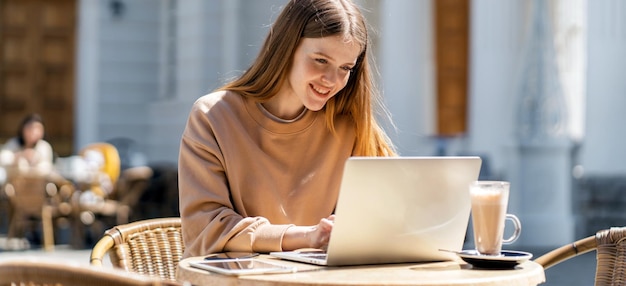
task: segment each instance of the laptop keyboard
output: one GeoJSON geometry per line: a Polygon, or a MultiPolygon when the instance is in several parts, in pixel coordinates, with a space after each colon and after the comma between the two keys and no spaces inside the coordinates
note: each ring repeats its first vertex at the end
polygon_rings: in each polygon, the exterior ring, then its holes
{"type": "Polygon", "coordinates": [[[325,259],[327,256],[327,254],[325,253],[304,253],[303,256],[311,258],[321,259],[325,259]]]}

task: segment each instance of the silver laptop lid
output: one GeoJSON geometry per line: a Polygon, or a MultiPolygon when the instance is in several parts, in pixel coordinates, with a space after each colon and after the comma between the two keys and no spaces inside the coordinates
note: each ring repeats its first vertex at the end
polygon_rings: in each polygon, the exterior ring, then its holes
{"type": "Polygon", "coordinates": [[[463,245],[469,219],[471,204],[469,199],[468,184],[478,179],[481,163],[480,157],[353,157],[346,161],[336,212],[335,224],[329,241],[327,265],[349,265],[446,260],[455,257],[451,252],[438,251],[442,249],[460,251],[463,245]]]}

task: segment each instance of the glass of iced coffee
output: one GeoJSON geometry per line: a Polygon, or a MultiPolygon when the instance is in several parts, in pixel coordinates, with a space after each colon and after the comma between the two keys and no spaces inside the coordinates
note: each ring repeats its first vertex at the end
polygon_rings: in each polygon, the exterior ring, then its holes
{"type": "Polygon", "coordinates": [[[480,255],[500,255],[503,244],[509,244],[514,242],[519,236],[521,232],[521,224],[518,218],[512,214],[507,214],[507,208],[509,195],[510,183],[502,181],[477,181],[470,184],[471,210],[475,246],[477,251],[480,255]],[[514,233],[508,238],[504,238],[505,221],[511,220],[515,228],[514,233]]]}

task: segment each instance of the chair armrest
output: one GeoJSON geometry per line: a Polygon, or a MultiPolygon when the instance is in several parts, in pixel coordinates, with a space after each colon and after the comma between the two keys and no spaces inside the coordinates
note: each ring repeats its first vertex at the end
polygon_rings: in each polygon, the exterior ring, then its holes
{"type": "Polygon", "coordinates": [[[563,261],[571,258],[588,252],[597,249],[597,244],[596,237],[597,236],[593,235],[556,249],[549,252],[537,258],[535,261],[536,262],[544,267],[545,270],[563,261]]]}
{"type": "Polygon", "coordinates": [[[105,235],[99,240],[93,248],[90,255],[90,264],[93,265],[98,266],[102,266],[102,261],[107,252],[114,246],[114,240],[111,236],[107,235],[105,235]]]}

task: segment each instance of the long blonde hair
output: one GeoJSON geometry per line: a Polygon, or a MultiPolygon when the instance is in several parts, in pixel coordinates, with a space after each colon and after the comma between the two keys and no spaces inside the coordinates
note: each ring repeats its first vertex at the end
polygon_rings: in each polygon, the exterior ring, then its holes
{"type": "Polygon", "coordinates": [[[380,95],[373,82],[372,71],[368,61],[368,46],[369,42],[365,20],[357,6],[349,0],[290,0],[275,21],[267,37],[258,56],[249,69],[237,79],[220,88],[220,90],[230,90],[260,101],[265,101],[276,95],[288,76],[295,50],[302,38],[317,38],[338,35],[357,41],[362,48],[346,86],[328,101],[325,106],[327,126],[333,133],[335,116],[348,115],[355,121],[356,141],[353,156],[391,156],[396,154],[393,145],[377,121],[373,111],[375,106],[382,109],[380,95]]]}

